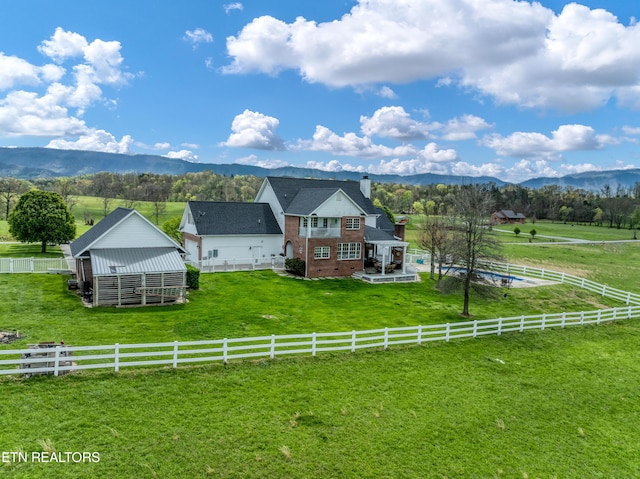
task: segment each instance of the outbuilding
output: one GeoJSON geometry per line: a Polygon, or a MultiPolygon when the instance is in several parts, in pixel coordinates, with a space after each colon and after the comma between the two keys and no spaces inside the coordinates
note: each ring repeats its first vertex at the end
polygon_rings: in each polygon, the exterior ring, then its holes
{"type": "Polygon", "coordinates": [[[76,261],[78,280],[84,299],[94,306],[126,306],[160,304],[173,304],[184,300],[186,291],[186,269],[183,258],[185,250],[135,209],[123,208],[119,207],[70,244],[71,252],[76,261]]]}

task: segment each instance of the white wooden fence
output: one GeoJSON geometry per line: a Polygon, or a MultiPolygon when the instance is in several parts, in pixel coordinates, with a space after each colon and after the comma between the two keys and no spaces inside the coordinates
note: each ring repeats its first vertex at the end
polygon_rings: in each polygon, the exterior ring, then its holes
{"type": "Polygon", "coordinates": [[[144,366],[170,366],[177,369],[178,365],[218,361],[226,363],[230,360],[252,358],[271,358],[295,354],[316,355],[323,352],[342,351],[354,352],[359,349],[372,348],[386,349],[391,346],[413,344],[419,345],[434,341],[445,341],[536,329],[563,328],[568,326],[593,324],[640,317],[640,305],[612,309],[502,318],[453,323],[345,332],[281,335],[202,341],[171,342],[148,344],[120,344],[101,346],[57,346],[49,357],[21,358],[21,355],[33,354],[33,349],[11,350],[0,350],[0,363],[0,367],[13,366],[13,369],[0,370],[0,374],[23,374],[52,373],[56,376],[63,372],[90,369],[111,369],[116,372],[125,367],[144,366]]]}
{"type": "Polygon", "coordinates": [[[176,368],[181,364],[188,364],[248,358],[274,358],[287,355],[300,354],[315,356],[319,353],[335,351],[352,351],[368,348],[387,348],[391,346],[411,344],[419,345],[432,341],[445,341],[537,329],[562,328],[569,326],[596,324],[640,317],[640,295],[605,286],[573,275],[530,267],[495,263],[485,265],[494,271],[542,278],[571,284],[626,303],[624,307],[597,310],[522,316],[441,324],[344,332],[281,335],[201,341],[171,342],[148,344],[121,344],[98,346],[57,346],[52,357],[38,357],[22,358],[35,350],[30,349],[12,350],[0,350],[0,367],[14,366],[0,371],[0,375],[19,374],[52,373],[58,375],[63,372],[90,369],[111,369],[117,372],[123,367],[156,366],[169,366],[176,368]]]}
{"type": "Polygon", "coordinates": [[[68,270],[68,265],[66,261],[63,257],[55,258],[37,258],[30,257],[26,258],[0,258],[0,273],[47,273],[49,269],[64,270],[68,270]]]}
{"type": "Polygon", "coordinates": [[[276,270],[280,270],[284,269],[284,258],[279,256],[267,258],[243,258],[221,259],[214,258],[197,261],[191,260],[185,262],[197,268],[203,273],[214,272],[226,272],[247,271],[271,269],[276,270]]]}

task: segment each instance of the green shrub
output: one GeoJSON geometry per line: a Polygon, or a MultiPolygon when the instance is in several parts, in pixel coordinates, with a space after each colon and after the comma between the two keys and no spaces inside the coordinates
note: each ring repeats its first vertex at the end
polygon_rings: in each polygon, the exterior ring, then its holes
{"type": "Polygon", "coordinates": [[[295,275],[300,276],[305,276],[305,262],[298,258],[287,258],[285,261],[285,269],[289,272],[295,275]]]}
{"type": "Polygon", "coordinates": [[[517,237],[521,232],[520,228],[516,226],[514,229],[514,232],[517,237]]]}
{"type": "Polygon", "coordinates": [[[195,267],[189,264],[186,264],[187,271],[186,278],[186,283],[189,289],[193,289],[195,290],[199,289],[199,281],[200,271],[195,267]]]}

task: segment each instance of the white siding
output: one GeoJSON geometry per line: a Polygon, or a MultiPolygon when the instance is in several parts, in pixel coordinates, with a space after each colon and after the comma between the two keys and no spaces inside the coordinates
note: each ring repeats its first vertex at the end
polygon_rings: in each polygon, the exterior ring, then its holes
{"type": "Polygon", "coordinates": [[[197,244],[194,240],[185,239],[185,248],[187,252],[186,260],[197,261],[199,260],[198,255],[198,249],[197,244]]]}
{"type": "MultiPolygon", "coordinates": [[[[208,236],[202,238],[202,260],[207,259],[209,251],[218,250],[218,255],[215,259],[219,261],[222,260],[230,261],[235,260],[250,260],[255,259],[262,260],[269,259],[272,255],[279,256],[283,251],[282,236],[278,235],[252,236],[254,235],[244,235],[240,236],[208,236]]],[[[198,259],[194,255],[194,259],[198,259]]]]}
{"type": "Polygon", "coordinates": [[[144,219],[134,213],[128,217],[121,223],[111,230],[102,238],[92,245],[92,249],[123,248],[150,247],[162,247],[177,246],[171,241],[164,234],[144,219]]]}
{"type": "Polygon", "coordinates": [[[257,203],[268,203],[280,227],[281,231],[285,231],[285,217],[283,211],[279,202],[274,192],[270,183],[265,179],[265,183],[264,187],[258,194],[254,202],[257,203]]]}
{"type": "Polygon", "coordinates": [[[329,199],[316,210],[313,212],[320,217],[332,217],[355,216],[359,216],[362,212],[358,206],[346,195],[341,191],[339,191],[329,199]]]}
{"type": "Polygon", "coordinates": [[[179,231],[193,234],[197,234],[195,223],[194,223],[192,214],[190,210],[189,205],[185,206],[185,207],[179,228],[179,231]]]}

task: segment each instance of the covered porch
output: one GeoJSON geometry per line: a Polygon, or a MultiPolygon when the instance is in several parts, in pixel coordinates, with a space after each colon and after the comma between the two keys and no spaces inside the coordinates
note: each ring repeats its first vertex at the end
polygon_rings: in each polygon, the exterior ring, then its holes
{"type": "Polygon", "coordinates": [[[406,264],[407,250],[409,243],[395,239],[381,238],[382,239],[365,238],[365,248],[366,254],[364,262],[364,271],[356,273],[353,276],[368,282],[375,283],[400,282],[410,282],[419,281],[418,270],[406,264]]]}

